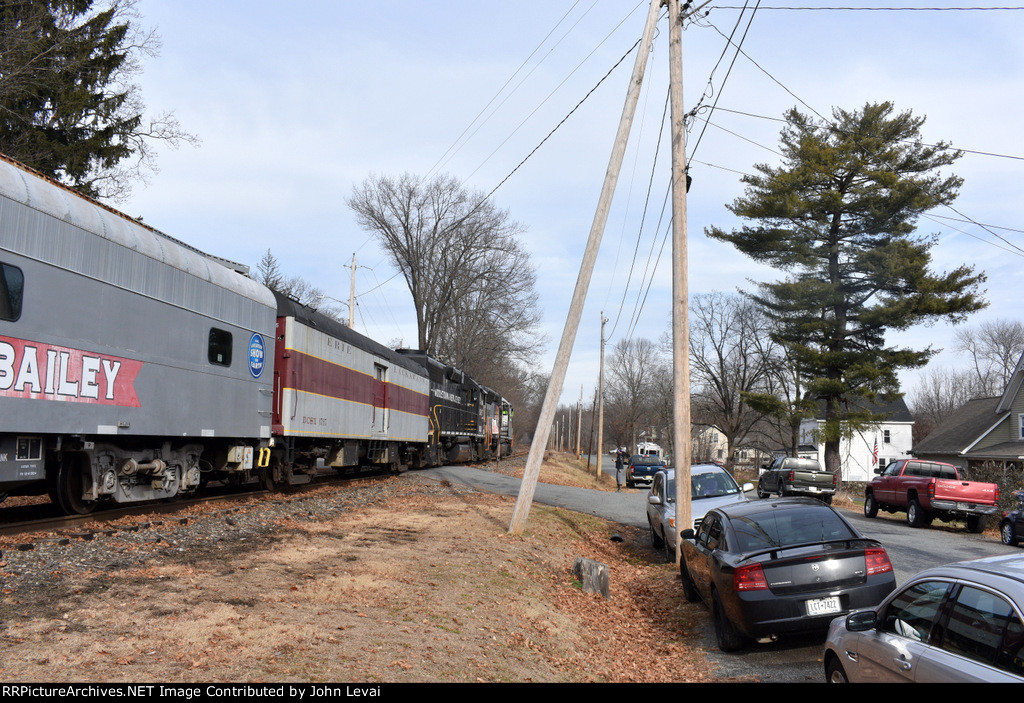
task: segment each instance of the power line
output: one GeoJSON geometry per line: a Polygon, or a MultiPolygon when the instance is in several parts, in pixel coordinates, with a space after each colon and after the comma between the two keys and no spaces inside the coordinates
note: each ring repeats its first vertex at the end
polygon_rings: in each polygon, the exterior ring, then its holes
{"type": "MultiPolygon", "coordinates": [[[[768,10],[797,11],[825,11],[894,12],[956,12],[979,11],[1017,11],[1024,10],[1024,6],[1004,6],[994,7],[972,6],[950,7],[923,7],[889,6],[864,7],[856,6],[822,6],[818,7],[798,6],[766,6],[759,9],[768,10]]],[[[716,6],[716,9],[743,9],[738,6],[716,6]]]]}
{"type": "MultiPolygon", "coordinates": [[[[467,134],[486,112],[533,57],[550,38],[577,6],[581,0],[577,0],[559,20],[543,39],[512,74],[490,100],[470,122],[462,132],[428,172],[427,176],[434,172],[442,163],[446,163],[465,146],[469,139],[459,144],[467,134]]],[[[534,67],[523,79],[495,108],[487,118],[480,123],[470,136],[471,138],[485,124],[522,84],[543,62],[550,54],[571,32],[586,15],[594,8],[593,4],[577,21],[570,29],[534,67]]]]}

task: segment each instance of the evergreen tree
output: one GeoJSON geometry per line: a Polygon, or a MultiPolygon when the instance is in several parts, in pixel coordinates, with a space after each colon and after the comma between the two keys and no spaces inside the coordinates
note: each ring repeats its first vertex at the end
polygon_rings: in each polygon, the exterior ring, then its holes
{"type": "Polygon", "coordinates": [[[0,2],[0,152],[89,195],[117,199],[125,197],[134,182],[146,179],[146,172],[155,170],[151,141],[162,140],[176,147],[182,140],[195,143],[196,138],[182,130],[170,112],[148,119],[138,86],[130,81],[140,70],[140,56],[155,54],[157,35],[139,30],[133,0],[108,0],[98,9],[94,0],[20,0],[16,2],[0,2]]]}
{"type": "Polygon", "coordinates": [[[930,272],[930,249],[936,238],[915,234],[916,220],[922,213],[953,201],[963,180],[938,173],[961,155],[944,144],[926,145],[919,132],[924,120],[908,112],[896,113],[888,101],[851,112],[835,109],[833,123],[817,122],[791,109],[781,136],[782,165],[777,168],[762,164],[755,166],[760,175],[746,176],[746,193],[728,208],[737,216],[757,223],[731,232],[711,227],[709,237],[733,243],[744,254],[789,273],[787,280],[763,284],[753,297],[775,323],[774,339],[787,346],[812,396],[824,406],[826,468],[838,471],[842,427],[862,427],[880,419],[863,409],[879,395],[899,392],[897,369],[922,367],[937,350],[885,346],[885,332],[943,319],[956,323],[985,305],[978,290],[985,277],[966,265],[944,274],[930,272]]]}

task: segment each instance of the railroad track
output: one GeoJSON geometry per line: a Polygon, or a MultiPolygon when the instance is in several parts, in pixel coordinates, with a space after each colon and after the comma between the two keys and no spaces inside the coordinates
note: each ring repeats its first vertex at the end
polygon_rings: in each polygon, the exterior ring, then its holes
{"type": "MultiPolygon", "coordinates": [[[[65,515],[60,513],[59,508],[43,496],[36,502],[7,507],[0,505],[0,538],[9,543],[12,538],[37,534],[47,534],[47,538],[68,539],[89,539],[98,534],[145,529],[169,521],[189,519],[186,513],[206,505],[224,503],[226,510],[259,500],[274,500],[290,496],[295,496],[333,482],[343,483],[351,480],[380,478],[392,475],[381,471],[364,471],[341,474],[332,471],[319,474],[311,483],[269,491],[256,481],[236,486],[210,486],[202,496],[185,497],[163,502],[139,503],[113,507],[84,515],[65,515]],[[123,520],[134,516],[140,519],[135,522],[123,520]]],[[[524,459],[526,452],[516,452],[501,461],[524,459]]],[[[478,467],[490,464],[491,460],[469,465],[478,467]]]]}
{"type": "Polygon", "coordinates": [[[47,500],[33,504],[4,508],[0,507],[0,538],[9,538],[40,533],[55,534],[59,537],[88,539],[92,536],[106,532],[144,529],[162,520],[187,519],[187,513],[207,505],[224,503],[226,509],[264,500],[274,500],[295,496],[331,483],[343,483],[354,478],[371,479],[389,475],[382,473],[362,473],[357,476],[344,476],[332,472],[319,475],[310,483],[269,491],[255,481],[237,486],[211,486],[202,496],[185,497],[163,502],[137,503],[100,510],[84,515],[63,515],[54,504],[47,500]],[[134,516],[141,518],[136,522],[124,521],[134,516]]]}

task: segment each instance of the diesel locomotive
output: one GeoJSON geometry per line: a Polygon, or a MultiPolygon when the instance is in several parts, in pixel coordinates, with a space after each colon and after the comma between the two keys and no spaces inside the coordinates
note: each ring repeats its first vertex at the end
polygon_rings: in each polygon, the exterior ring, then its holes
{"type": "Polygon", "coordinates": [[[303,483],[322,470],[352,471],[369,465],[395,471],[509,454],[512,443],[512,408],[499,394],[419,351],[390,349],[246,276],[246,267],[204,253],[0,156],[0,496],[46,494],[67,513],[86,513],[98,505],[164,499],[195,492],[207,482],[258,479],[268,486],[303,483]]]}

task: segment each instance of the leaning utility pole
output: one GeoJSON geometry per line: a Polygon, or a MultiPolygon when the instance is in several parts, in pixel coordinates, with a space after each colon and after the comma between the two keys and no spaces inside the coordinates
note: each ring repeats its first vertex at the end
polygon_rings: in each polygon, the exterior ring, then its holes
{"type": "Polygon", "coordinates": [[[562,389],[567,368],[608,215],[624,154],[657,21],[662,0],[651,0],[647,20],[636,58],[627,96],[601,194],[561,340],[526,465],[509,532],[518,533],[522,531],[532,503],[543,458],[543,451],[562,389]]]}

